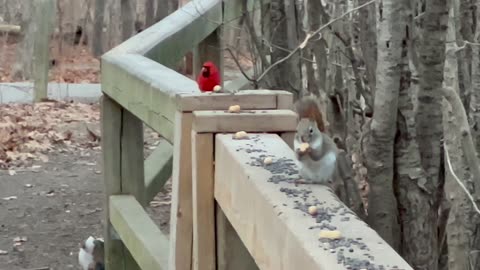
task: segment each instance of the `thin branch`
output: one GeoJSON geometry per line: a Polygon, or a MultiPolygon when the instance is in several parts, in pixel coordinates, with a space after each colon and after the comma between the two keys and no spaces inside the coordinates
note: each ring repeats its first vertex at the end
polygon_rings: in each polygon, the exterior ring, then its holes
{"type": "Polygon", "coordinates": [[[305,37],[304,41],[303,41],[293,50],[286,56],[269,66],[257,79],[257,81],[261,81],[265,76],[268,72],[269,72],[276,66],[284,62],[290,58],[301,49],[302,49],[303,45],[304,44],[308,43],[309,40],[313,37],[317,35],[323,30],[330,26],[332,24],[342,19],[349,14],[365,7],[376,2],[378,0],[372,0],[370,1],[365,3],[350,10],[349,10],[338,17],[333,19],[310,34],[305,37]]]}
{"type": "Polygon", "coordinates": [[[255,83],[256,81],[248,76],[241,66],[238,60],[235,56],[231,49],[227,47],[227,48],[224,49],[227,50],[230,54],[242,74],[248,81],[253,82],[255,83]]]}
{"type": "Polygon", "coordinates": [[[447,146],[445,142],[444,145],[446,157],[446,159],[450,172],[454,178],[464,191],[467,196],[470,200],[475,210],[478,214],[480,214],[480,210],[475,202],[474,198],[473,197],[465,186],[462,182],[454,172],[450,159],[449,155],[449,151],[447,150],[447,146]]]}

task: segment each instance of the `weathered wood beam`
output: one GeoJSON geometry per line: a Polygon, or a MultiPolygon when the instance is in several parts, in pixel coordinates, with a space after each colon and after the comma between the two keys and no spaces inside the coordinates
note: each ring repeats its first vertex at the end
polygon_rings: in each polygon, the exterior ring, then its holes
{"type": "Polygon", "coordinates": [[[199,134],[192,130],[191,136],[192,142],[192,186],[193,216],[193,270],[216,270],[215,215],[214,184],[214,133],[209,133],[199,134]]]}
{"type": "Polygon", "coordinates": [[[220,26],[222,22],[222,0],[203,0],[199,1],[192,1],[183,6],[179,9],[162,20],[127,40],[106,54],[137,54],[145,56],[158,62],[168,67],[173,67],[185,54],[191,50],[220,26]]]}
{"type": "Polygon", "coordinates": [[[216,241],[217,261],[217,270],[257,270],[259,269],[253,258],[248,251],[239,236],[226,217],[223,211],[219,205],[215,203],[216,207],[216,235],[217,243],[216,241]]]}
{"type": "Polygon", "coordinates": [[[173,157],[173,146],[166,141],[161,141],[154,151],[150,155],[145,161],[145,179],[146,199],[149,203],[158,193],[171,176],[172,171],[173,157]]]}
{"type": "Polygon", "coordinates": [[[178,94],[191,94],[200,93],[196,82],[168,68],[142,56],[130,54],[116,55],[111,54],[102,57],[102,91],[144,122],[147,125],[159,133],[170,142],[173,142],[173,121],[176,108],[174,97],[178,94]]]}
{"type": "MultiPolygon", "coordinates": [[[[133,196],[127,195],[115,195],[110,197],[110,220],[116,230],[135,260],[141,269],[167,269],[168,265],[169,247],[169,242],[168,237],[163,234],[155,223],[150,218],[143,208],[133,196]]],[[[110,270],[115,268],[106,268],[110,270]]]]}
{"type": "Polygon", "coordinates": [[[133,260],[124,246],[121,240],[116,237],[110,221],[109,204],[109,195],[122,194],[122,129],[123,123],[122,118],[123,110],[121,106],[107,96],[101,97],[101,113],[102,135],[103,172],[104,183],[105,187],[105,224],[104,228],[105,250],[105,263],[106,269],[126,269],[127,266],[134,265],[133,260]]]}
{"type": "Polygon", "coordinates": [[[169,270],[190,270],[192,265],[192,221],[193,216],[192,211],[192,158],[191,139],[192,121],[193,117],[192,113],[177,112],[175,116],[175,130],[173,163],[172,182],[172,200],[170,226],[170,249],[169,270]]]}
{"type": "Polygon", "coordinates": [[[212,94],[208,93],[182,94],[178,94],[176,97],[176,105],[178,110],[188,112],[202,110],[227,110],[230,105],[240,105],[241,108],[246,110],[265,109],[275,109],[279,107],[279,101],[281,102],[289,96],[293,97],[292,94],[286,91],[276,90],[265,90],[244,90],[233,94],[231,93],[216,93],[212,94]]]}
{"type": "Polygon", "coordinates": [[[19,34],[21,31],[21,26],[16,25],[0,24],[0,33],[19,34]]]}
{"type": "Polygon", "coordinates": [[[210,133],[233,132],[241,131],[252,132],[282,132],[295,131],[297,123],[297,114],[290,110],[250,110],[237,113],[231,113],[227,111],[197,111],[193,112],[193,129],[199,133],[210,133]]]}
{"type": "Polygon", "coordinates": [[[122,121],[121,142],[121,190],[122,194],[129,194],[134,196],[139,203],[145,207],[148,203],[146,197],[144,178],[144,139],[143,124],[140,119],[139,119],[130,112],[124,109],[122,111],[122,121]]]}
{"type": "Polygon", "coordinates": [[[367,268],[366,263],[378,266],[383,265],[386,270],[396,266],[400,269],[413,270],[376,232],[353,214],[327,187],[320,185],[304,185],[296,186],[292,181],[299,178],[294,172],[298,169],[294,154],[288,145],[276,134],[252,134],[251,140],[234,140],[231,135],[216,134],[215,199],[257,263],[260,269],[294,269],[311,270],[322,269],[337,270],[367,268]],[[327,228],[339,230],[344,241],[327,240],[319,242],[319,234],[323,224],[327,228]],[[261,155],[271,156],[274,162],[271,168],[275,168],[275,177],[261,161],[261,155]],[[308,205],[317,205],[319,213],[320,223],[316,223],[318,219],[305,212],[308,205]],[[340,243],[349,243],[346,246],[340,243]]]}

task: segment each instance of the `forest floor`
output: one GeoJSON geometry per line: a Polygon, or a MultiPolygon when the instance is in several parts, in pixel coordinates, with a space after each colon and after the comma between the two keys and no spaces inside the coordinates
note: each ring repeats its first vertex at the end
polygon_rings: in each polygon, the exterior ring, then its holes
{"type": "MultiPolygon", "coordinates": [[[[52,270],[79,269],[77,257],[80,242],[84,241],[89,235],[102,237],[104,207],[103,184],[101,166],[99,103],[90,104],[59,102],[47,102],[35,104],[0,104],[0,270],[20,270],[47,269],[52,270]]],[[[51,58],[56,60],[50,71],[50,81],[72,83],[100,83],[99,61],[90,55],[86,47],[63,45],[63,54],[59,53],[58,44],[54,43],[51,50],[51,58]]],[[[152,218],[166,234],[169,230],[171,185],[169,180],[164,188],[152,202],[147,210],[152,218]]],[[[16,60],[16,52],[18,44],[15,39],[0,37],[0,82],[14,82],[19,80],[12,77],[12,68],[16,60]]],[[[145,132],[145,157],[151,152],[162,138],[146,127],[145,132]]],[[[236,70],[235,62],[227,58],[225,62],[226,70],[236,70]]]]}
{"type": "MultiPolygon", "coordinates": [[[[53,270],[68,269],[79,269],[77,258],[79,244],[89,236],[102,237],[104,206],[101,153],[99,143],[99,104],[53,102],[37,104],[14,104],[2,105],[0,112],[0,176],[0,270],[49,269],[53,270]]],[[[169,231],[170,205],[170,182],[166,183],[165,190],[159,193],[148,209],[149,214],[165,233],[169,231]]],[[[145,157],[149,154],[161,138],[149,129],[145,127],[145,157]]]]}

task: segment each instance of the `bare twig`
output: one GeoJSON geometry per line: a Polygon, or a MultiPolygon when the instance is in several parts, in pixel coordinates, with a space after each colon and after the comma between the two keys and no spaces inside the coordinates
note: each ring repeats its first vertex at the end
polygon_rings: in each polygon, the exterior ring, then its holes
{"type": "Polygon", "coordinates": [[[267,74],[276,66],[284,62],[290,58],[296,53],[300,50],[302,49],[302,45],[308,43],[311,38],[319,34],[320,32],[328,27],[334,23],[342,19],[349,14],[365,7],[376,2],[378,0],[372,0],[349,10],[338,17],[333,19],[308,35],[306,35],[305,39],[293,50],[286,56],[269,66],[257,79],[257,81],[261,81],[265,76],[267,74]]]}
{"type": "Polygon", "coordinates": [[[449,151],[447,150],[447,146],[444,142],[444,144],[446,159],[448,166],[449,170],[453,177],[456,181],[461,187],[464,191],[467,196],[470,200],[475,210],[478,214],[480,214],[480,210],[477,205],[473,197],[465,186],[455,173],[452,166],[449,155],[449,151]]]}

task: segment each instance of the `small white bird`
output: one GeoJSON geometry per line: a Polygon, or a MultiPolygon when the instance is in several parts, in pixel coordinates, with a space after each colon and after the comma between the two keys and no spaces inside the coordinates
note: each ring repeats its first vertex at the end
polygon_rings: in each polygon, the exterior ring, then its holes
{"type": "Polygon", "coordinates": [[[79,263],[82,269],[83,270],[91,270],[104,269],[103,260],[103,239],[99,238],[95,238],[90,235],[81,245],[79,251],[78,257],[79,263]],[[98,258],[99,255],[102,258],[98,258]]]}

